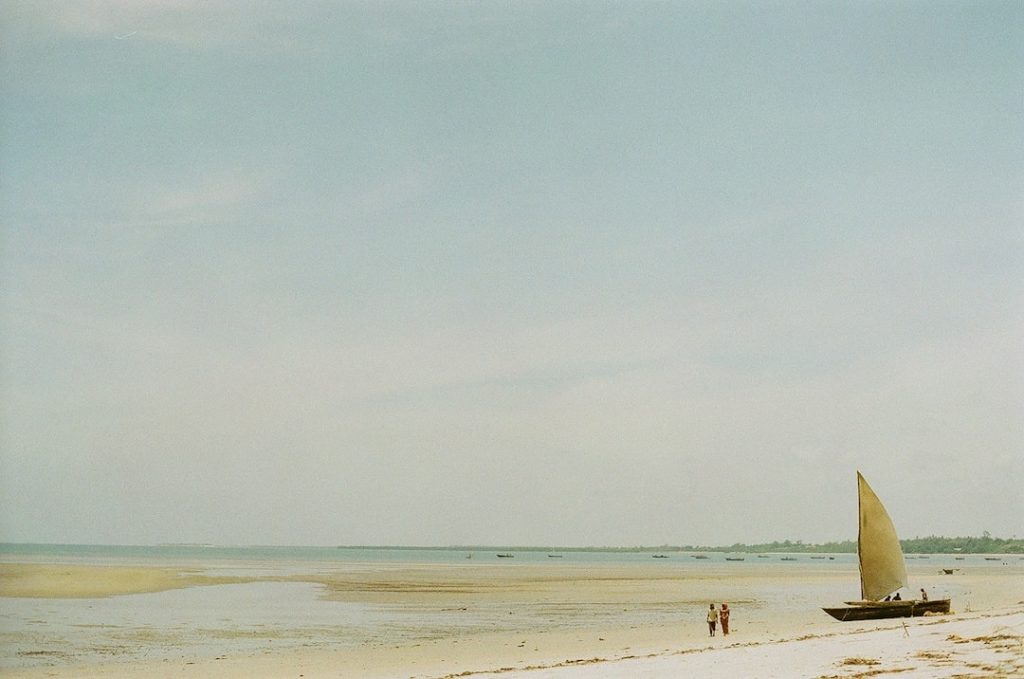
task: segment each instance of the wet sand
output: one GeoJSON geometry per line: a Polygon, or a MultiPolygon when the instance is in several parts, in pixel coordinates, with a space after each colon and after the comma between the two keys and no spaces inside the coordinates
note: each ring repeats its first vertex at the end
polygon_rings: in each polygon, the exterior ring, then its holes
{"type": "Polygon", "coordinates": [[[0,565],[0,597],[39,598],[92,598],[156,592],[204,585],[244,583],[246,578],[203,575],[199,569],[156,567],[99,566],[72,564],[17,564],[5,563],[0,565]]]}

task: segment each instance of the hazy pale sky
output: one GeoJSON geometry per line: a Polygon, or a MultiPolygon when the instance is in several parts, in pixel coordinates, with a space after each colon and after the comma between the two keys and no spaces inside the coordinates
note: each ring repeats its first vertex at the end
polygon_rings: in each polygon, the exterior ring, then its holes
{"type": "Polygon", "coordinates": [[[901,535],[1024,535],[1024,9],[1020,2],[571,2],[257,2],[101,0],[22,2],[1,2],[0,216],[2,220],[0,540],[98,543],[630,545],[855,538],[855,471],[861,469],[890,511],[901,535]]]}

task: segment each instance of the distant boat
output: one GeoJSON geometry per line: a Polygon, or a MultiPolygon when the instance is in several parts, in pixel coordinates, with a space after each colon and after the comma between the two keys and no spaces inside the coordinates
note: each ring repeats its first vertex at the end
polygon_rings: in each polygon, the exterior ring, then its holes
{"type": "Polygon", "coordinates": [[[498,553],[497,556],[499,558],[513,558],[514,556],[513,554],[509,553],[498,553]]]}
{"type": "Polygon", "coordinates": [[[818,560],[823,560],[827,557],[823,556],[812,556],[809,558],[813,559],[818,560]]]}
{"type": "Polygon", "coordinates": [[[547,554],[548,558],[563,558],[563,555],[561,554],[547,554]]]}
{"type": "Polygon", "coordinates": [[[760,558],[765,559],[770,558],[770,556],[765,554],[759,554],[758,553],[757,558],[760,558]]]}
{"type": "Polygon", "coordinates": [[[666,555],[662,554],[656,554],[652,555],[652,558],[661,559],[665,559],[670,558],[666,555]]]}
{"type": "Polygon", "coordinates": [[[746,559],[743,557],[725,557],[726,562],[727,561],[743,561],[746,559]]]}
{"type": "Polygon", "coordinates": [[[985,560],[990,561],[999,561],[1000,559],[1000,557],[984,557],[985,560]]]}
{"type": "Polygon", "coordinates": [[[955,556],[955,560],[965,560],[965,557],[961,556],[957,556],[956,558],[955,556]]]}
{"type": "Polygon", "coordinates": [[[955,571],[960,570],[957,568],[952,568],[948,569],[945,568],[941,569],[944,574],[948,575],[952,575],[955,571]]]}
{"type": "Polygon", "coordinates": [[[709,557],[705,555],[693,555],[693,558],[698,559],[708,559],[709,557]]]}
{"type": "Polygon", "coordinates": [[[883,601],[890,593],[907,586],[906,566],[902,550],[891,519],[880,501],[861,474],[857,472],[859,516],[858,547],[859,567],[861,586],[861,600],[844,603],[848,606],[822,609],[839,621],[864,620],[920,616],[926,613],[949,613],[950,599],[883,601]]]}
{"type": "Polygon", "coordinates": [[[784,561],[795,561],[797,560],[796,557],[781,557],[781,560],[784,561]]]}

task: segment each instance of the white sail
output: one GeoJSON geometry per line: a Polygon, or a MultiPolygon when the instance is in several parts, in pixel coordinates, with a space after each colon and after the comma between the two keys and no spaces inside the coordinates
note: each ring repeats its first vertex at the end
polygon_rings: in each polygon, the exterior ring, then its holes
{"type": "Polygon", "coordinates": [[[907,580],[904,556],[893,524],[885,508],[860,473],[858,472],[859,523],[858,550],[861,579],[861,594],[863,599],[877,601],[896,590],[906,586],[907,580]]]}

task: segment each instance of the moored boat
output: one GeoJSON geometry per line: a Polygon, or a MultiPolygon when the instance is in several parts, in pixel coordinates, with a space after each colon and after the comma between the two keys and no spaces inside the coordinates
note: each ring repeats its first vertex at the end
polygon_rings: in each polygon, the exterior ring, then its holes
{"type": "Polygon", "coordinates": [[[847,606],[831,608],[823,608],[824,611],[839,621],[853,621],[922,616],[928,614],[944,614],[949,612],[950,600],[946,599],[930,601],[916,600],[884,601],[856,601],[846,602],[847,606]]]}
{"type": "Polygon", "coordinates": [[[839,621],[884,619],[948,613],[950,609],[950,599],[924,600],[915,599],[901,600],[886,600],[891,593],[907,586],[907,578],[905,560],[893,523],[884,507],[862,475],[857,472],[859,514],[858,553],[861,588],[861,600],[846,602],[847,606],[823,608],[826,613],[839,621]]]}

